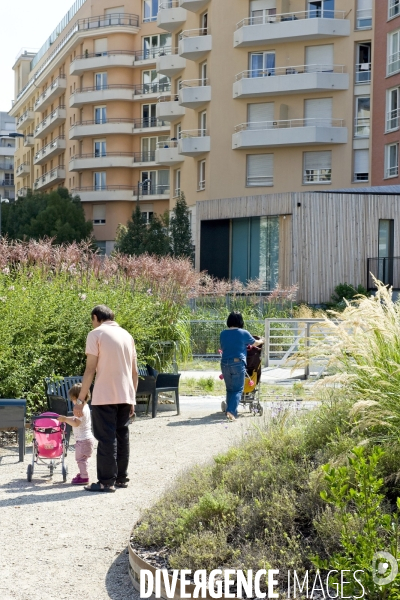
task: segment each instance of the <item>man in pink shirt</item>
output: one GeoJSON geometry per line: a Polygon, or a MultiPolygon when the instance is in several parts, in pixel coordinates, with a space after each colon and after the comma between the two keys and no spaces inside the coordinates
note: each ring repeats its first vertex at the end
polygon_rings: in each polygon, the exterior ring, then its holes
{"type": "Polygon", "coordinates": [[[138,376],[136,352],[134,341],[131,335],[114,321],[114,312],[106,306],[98,305],[91,312],[93,330],[87,335],[86,348],[87,361],[80,394],[74,408],[75,417],[81,416],[84,403],[95,374],[96,378],[92,398],[92,419],[94,436],[98,442],[97,453],[97,472],[98,482],[85,487],[86,491],[103,492],[115,492],[116,487],[127,487],[129,455],[129,419],[134,413],[136,400],[135,396],[138,383],[138,376]]]}

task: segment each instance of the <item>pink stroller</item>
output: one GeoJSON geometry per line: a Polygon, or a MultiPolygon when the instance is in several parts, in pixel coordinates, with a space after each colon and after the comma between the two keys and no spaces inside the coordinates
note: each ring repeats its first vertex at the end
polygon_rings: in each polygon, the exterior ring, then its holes
{"type": "Polygon", "coordinates": [[[66,424],[58,422],[58,414],[50,412],[46,412],[32,419],[33,438],[32,461],[28,466],[27,471],[27,480],[31,483],[34,470],[34,465],[45,465],[50,471],[50,476],[52,476],[55,468],[61,464],[63,480],[66,483],[68,471],[65,461],[67,451],[66,430],[66,424]]]}

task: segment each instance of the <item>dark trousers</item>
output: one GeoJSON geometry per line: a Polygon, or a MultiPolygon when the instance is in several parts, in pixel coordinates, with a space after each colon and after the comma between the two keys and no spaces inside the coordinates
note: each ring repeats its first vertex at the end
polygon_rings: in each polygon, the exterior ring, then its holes
{"type": "Polygon", "coordinates": [[[128,474],[129,454],[129,429],[128,431],[129,420],[130,404],[111,404],[109,405],[92,405],[92,420],[94,436],[98,442],[97,453],[97,473],[98,481],[104,485],[114,485],[116,481],[121,482],[125,482],[128,474]]]}

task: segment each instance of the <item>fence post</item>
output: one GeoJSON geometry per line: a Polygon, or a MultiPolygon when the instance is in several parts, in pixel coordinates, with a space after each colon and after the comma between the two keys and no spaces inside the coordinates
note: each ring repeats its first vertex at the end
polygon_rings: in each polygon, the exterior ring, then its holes
{"type": "Polygon", "coordinates": [[[265,319],[265,367],[269,367],[269,358],[270,338],[270,323],[269,319],[265,319]]]}
{"type": "MultiPolygon", "coordinates": [[[[309,349],[310,345],[310,330],[311,324],[308,320],[306,323],[306,348],[309,349]]],[[[305,379],[308,380],[310,375],[310,366],[309,359],[307,359],[307,363],[305,367],[305,379]]]]}

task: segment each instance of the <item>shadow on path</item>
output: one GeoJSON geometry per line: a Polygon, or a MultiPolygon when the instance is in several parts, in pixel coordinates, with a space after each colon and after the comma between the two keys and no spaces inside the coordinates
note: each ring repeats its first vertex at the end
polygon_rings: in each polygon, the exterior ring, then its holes
{"type": "Polygon", "coordinates": [[[140,593],[133,587],[129,574],[129,559],[128,548],[126,548],[117,556],[107,573],[105,583],[108,595],[111,600],[140,600],[140,593]]]}
{"type": "Polygon", "coordinates": [[[205,425],[210,424],[208,425],[219,423],[226,424],[227,420],[224,415],[220,412],[208,415],[200,417],[189,417],[187,420],[175,422],[172,421],[167,424],[167,427],[182,427],[200,425],[205,425]]]}

